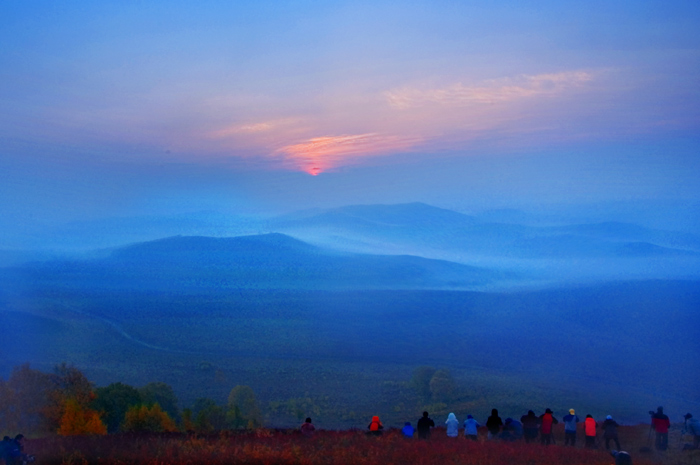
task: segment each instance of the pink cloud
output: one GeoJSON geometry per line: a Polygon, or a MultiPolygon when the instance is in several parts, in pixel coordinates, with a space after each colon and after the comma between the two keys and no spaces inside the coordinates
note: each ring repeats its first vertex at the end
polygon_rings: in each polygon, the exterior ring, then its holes
{"type": "Polygon", "coordinates": [[[315,175],[327,170],[350,162],[354,159],[369,156],[374,156],[409,149],[418,143],[420,139],[384,135],[370,133],[366,134],[315,137],[298,143],[285,146],[277,150],[275,154],[283,157],[289,164],[310,174],[315,175]]]}

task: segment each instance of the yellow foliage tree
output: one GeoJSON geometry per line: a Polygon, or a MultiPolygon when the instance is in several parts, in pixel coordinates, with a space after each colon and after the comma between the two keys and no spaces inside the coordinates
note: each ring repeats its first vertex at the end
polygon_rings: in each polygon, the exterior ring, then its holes
{"type": "Polygon", "coordinates": [[[129,432],[172,432],[177,431],[177,427],[175,423],[166,412],[165,413],[157,402],[150,407],[146,405],[134,406],[129,408],[125,415],[123,430],[129,432]]]}
{"type": "Polygon", "coordinates": [[[72,398],[64,400],[63,413],[60,419],[60,425],[58,429],[58,434],[63,436],[82,435],[92,434],[99,435],[104,435],[108,433],[105,425],[101,420],[97,411],[81,406],[77,400],[72,398]]]}

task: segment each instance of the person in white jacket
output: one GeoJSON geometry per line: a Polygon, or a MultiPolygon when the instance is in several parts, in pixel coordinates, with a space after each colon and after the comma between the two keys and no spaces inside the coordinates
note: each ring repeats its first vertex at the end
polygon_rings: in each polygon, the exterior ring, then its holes
{"type": "Polygon", "coordinates": [[[445,421],[447,432],[447,437],[458,437],[459,422],[456,417],[454,413],[450,413],[446,422],[445,421]]]}

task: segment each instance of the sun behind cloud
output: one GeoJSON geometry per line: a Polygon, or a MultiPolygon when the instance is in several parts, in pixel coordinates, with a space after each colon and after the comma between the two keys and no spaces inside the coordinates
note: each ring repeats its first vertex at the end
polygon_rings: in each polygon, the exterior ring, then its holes
{"type": "Polygon", "coordinates": [[[285,146],[277,150],[275,154],[284,158],[289,164],[314,176],[333,168],[346,164],[357,158],[386,154],[409,149],[421,141],[417,138],[413,138],[384,135],[373,133],[366,134],[329,136],[325,136],[308,139],[295,144],[285,146]]]}

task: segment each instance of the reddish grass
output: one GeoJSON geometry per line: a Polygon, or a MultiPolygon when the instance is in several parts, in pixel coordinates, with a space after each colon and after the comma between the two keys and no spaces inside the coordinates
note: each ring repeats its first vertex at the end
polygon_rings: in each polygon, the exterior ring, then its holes
{"type": "MultiPolygon", "coordinates": [[[[389,430],[381,437],[370,437],[359,431],[318,431],[313,438],[305,438],[295,431],[277,431],[261,429],[253,432],[227,433],[209,436],[190,436],[176,433],[143,435],[127,434],[102,436],[64,437],[50,437],[26,441],[26,452],[37,455],[37,464],[85,465],[90,464],[145,464],[154,465],[177,464],[187,465],[204,464],[322,464],[345,463],[378,465],[395,463],[416,464],[533,465],[611,465],[614,459],[604,450],[588,450],[581,448],[562,447],[559,437],[556,445],[546,447],[538,444],[486,442],[481,437],[479,442],[468,441],[464,437],[447,438],[443,429],[436,429],[429,441],[403,438],[398,430],[389,430]]],[[[633,454],[635,465],[700,463],[697,451],[683,453],[670,451],[663,455],[655,453],[640,454],[638,449],[647,445],[647,426],[621,428],[622,447],[633,454]]]]}

